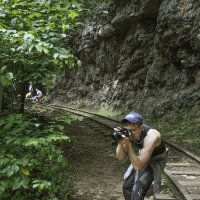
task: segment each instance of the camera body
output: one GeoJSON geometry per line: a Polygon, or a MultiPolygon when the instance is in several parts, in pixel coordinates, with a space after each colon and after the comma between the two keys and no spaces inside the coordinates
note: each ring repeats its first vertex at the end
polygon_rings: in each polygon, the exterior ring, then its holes
{"type": "Polygon", "coordinates": [[[122,129],[116,131],[115,129],[114,133],[113,131],[111,135],[112,140],[116,142],[123,138],[122,135],[127,136],[125,137],[129,137],[129,132],[126,128],[122,128],[122,129]]]}

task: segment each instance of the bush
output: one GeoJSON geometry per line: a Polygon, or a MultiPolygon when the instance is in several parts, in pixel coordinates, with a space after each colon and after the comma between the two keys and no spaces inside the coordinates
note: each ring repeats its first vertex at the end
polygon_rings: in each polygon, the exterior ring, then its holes
{"type": "MultiPolygon", "coordinates": [[[[29,199],[40,200],[53,200],[58,199],[59,194],[63,192],[63,186],[64,184],[66,194],[70,182],[70,178],[66,168],[67,166],[67,161],[61,149],[58,144],[64,141],[69,141],[69,137],[63,134],[64,126],[53,121],[54,122],[43,124],[39,123],[34,120],[27,119],[20,114],[12,114],[0,119],[0,143],[1,147],[0,152],[0,199],[19,200],[25,200],[29,199]]],[[[70,123],[70,119],[65,122],[70,123]]]]}

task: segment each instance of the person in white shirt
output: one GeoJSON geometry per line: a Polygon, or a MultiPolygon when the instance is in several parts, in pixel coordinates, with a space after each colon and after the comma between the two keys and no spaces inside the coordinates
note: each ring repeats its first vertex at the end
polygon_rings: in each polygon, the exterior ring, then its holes
{"type": "Polygon", "coordinates": [[[36,96],[34,96],[33,100],[36,101],[41,101],[43,95],[41,91],[40,90],[36,88],[36,96]]]}

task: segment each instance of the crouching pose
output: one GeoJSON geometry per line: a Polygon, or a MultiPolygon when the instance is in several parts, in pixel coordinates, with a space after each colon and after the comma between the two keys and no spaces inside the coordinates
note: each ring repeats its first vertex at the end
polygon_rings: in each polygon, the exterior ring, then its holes
{"type": "Polygon", "coordinates": [[[124,176],[123,193],[126,200],[143,200],[146,195],[148,190],[154,180],[154,193],[159,193],[161,184],[161,173],[166,165],[167,159],[167,150],[159,132],[143,124],[143,120],[141,115],[135,112],[131,112],[121,121],[123,129],[118,128],[114,129],[116,134],[115,139],[117,139],[117,143],[116,154],[117,159],[122,160],[124,159],[125,155],[128,155],[131,165],[127,170],[124,176]]]}
{"type": "Polygon", "coordinates": [[[41,100],[43,96],[42,92],[38,89],[36,87],[36,96],[33,97],[33,101],[41,101],[41,100]]]}

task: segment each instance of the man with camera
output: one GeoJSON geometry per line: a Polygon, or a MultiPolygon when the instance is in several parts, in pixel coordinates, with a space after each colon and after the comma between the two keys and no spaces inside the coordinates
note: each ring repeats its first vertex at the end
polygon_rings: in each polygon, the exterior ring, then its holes
{"type": "Polygon", "coordinates": [[[131,112],[123,118],[121,122],[123,128],[115,128],[112,135],[112,139],[117,142],[116,154],[117,160],[123,160],[127,154],[131,163],[130,167],[129,167],[124,176],[123,193],[126,200],[143,200],[147,192],[153,181],[154,181],[154,193],[159,193],[161,184],[161,173],[165,166],[167,161],[167,150],[159,132],[143,124],[143,120],[141,115],[135,112],[131,112]]]}

